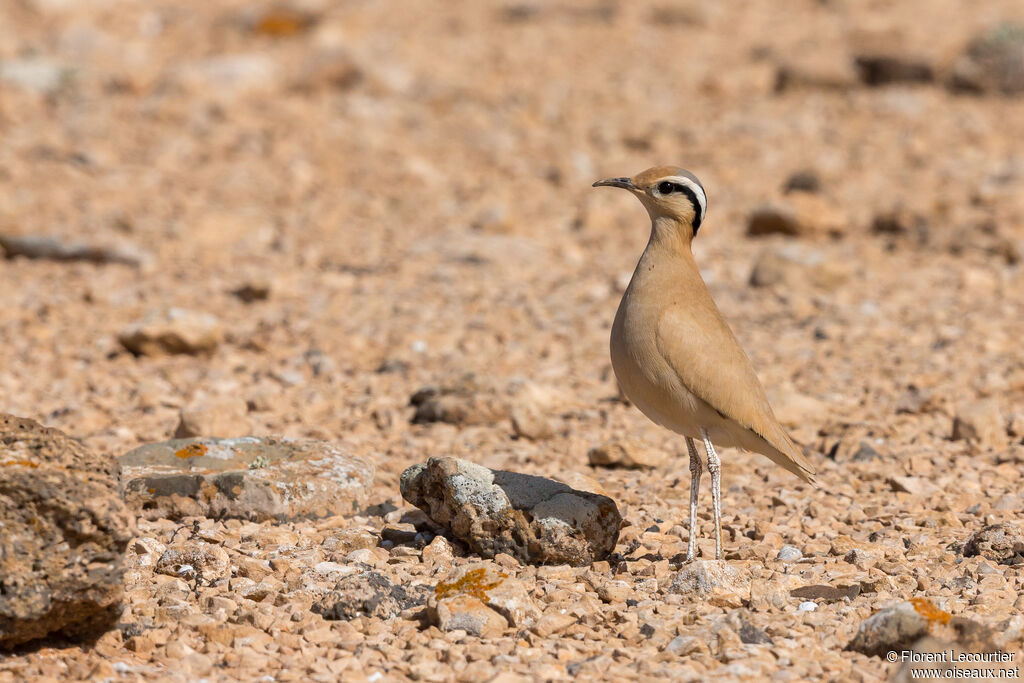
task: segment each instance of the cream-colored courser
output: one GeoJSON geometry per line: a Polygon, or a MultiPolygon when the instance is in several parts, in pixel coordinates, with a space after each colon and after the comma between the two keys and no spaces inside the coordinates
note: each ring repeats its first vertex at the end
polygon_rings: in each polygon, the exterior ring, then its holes
{"type": "Polygon", "coordinates": [[[703,440],[711,482],[717,559],[722,559],[720,484],[720,461],[713,444],[758,452],[813,485],[815,471],[776,419],[750,361],[712,299],[696,263],[690,246],[706,214],[706,196],[700,181],[691,173],[678,167],[655,167],[630,178],[614,178],[596,182],[594,186],[620,187],[633,193],[648,211],[652,223],[649,241],[620,303],[612,328],[610,346],[613,369],[623,393],[652,421],[686,437],[690,460],[691,482],[688,560],[696,557],[697,503],[702,466],[693,439],[703,440]]]}

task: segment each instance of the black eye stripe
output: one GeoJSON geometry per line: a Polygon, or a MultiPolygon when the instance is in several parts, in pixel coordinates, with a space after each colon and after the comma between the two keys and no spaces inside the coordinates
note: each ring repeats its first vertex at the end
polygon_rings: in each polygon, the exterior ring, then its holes
{"type": "Polygon", "coordinates": [[[693,226],[695,236],[700,227],[702,222],[702,210],[696,194],[691,188],[684,186],[679,188],[682,193],[685,194],[693,206],[695,214],[693,226]]]}
{"type": "Polygon", "coordinates": [[[693,207],[695,215],[693,222],[694,235],[700,228],[703,218],[701,205],[695,192],[688,186],[677,183],[662,181],[657,187],[659,193],[663,196],[677,192],[686,196],[691,203],[693,207]]]}

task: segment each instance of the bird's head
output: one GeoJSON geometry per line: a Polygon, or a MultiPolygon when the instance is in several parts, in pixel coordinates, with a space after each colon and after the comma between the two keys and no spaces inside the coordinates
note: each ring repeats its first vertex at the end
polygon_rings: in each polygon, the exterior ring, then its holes
{"type": "Polygon", "coordinates": [[[706,196],[703,186],[695,175],[684,169],[671,166],[662,166],[649,169],[632,177],[611,178],[594,182],[593,187],[606,186],[617,187],[629,190],[641,201],[656,224],[663,218],[692,229],[688,238],[694,237],[702,225],[706,212],[706,196]]]}

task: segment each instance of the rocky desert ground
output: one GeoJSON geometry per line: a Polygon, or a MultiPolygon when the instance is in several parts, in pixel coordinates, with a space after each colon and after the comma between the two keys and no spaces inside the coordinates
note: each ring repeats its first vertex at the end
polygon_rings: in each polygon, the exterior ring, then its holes
{"type": "Polygon", "coordinates": [[[1024,480],[1024,6],[1012,0],[808,0],[734,3],[592,0],[489,2],[11,0],[0,4],[0,358],[0,411],[20,417],[0,421],[0,680],[238,681],[881,680],[913,676],[889,651],[1004,653],[1003,670],[1019,666],[1024,630],[1024,480]],[[698,561],[686,565],[689,469],[683,439],[659,428],[620,398],[606,348],[612,317],[649,230],[636,200],[590,183],[676,163],[702,178],[710,208],[693,250],[711,291],[754,363],[779,416],[819,472],[815,490],[756,455],[723,450],[724,562],[714,562],[708,482],[704,481],[698,561]]]}

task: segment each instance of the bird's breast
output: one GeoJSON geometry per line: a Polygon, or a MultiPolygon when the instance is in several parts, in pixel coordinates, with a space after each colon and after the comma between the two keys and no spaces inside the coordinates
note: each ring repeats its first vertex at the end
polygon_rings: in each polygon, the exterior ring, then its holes
{"type": "Polygon", "coordinates": [[[684,265],[672,262],[655,264],[648,251],[642,258],[621,300],[612,326],[610,349],[612,366],[622,392],[643,414],[654,422],[677,433],[696,438],[700,438],[702,429],[715,430],[722,418],[683,383],[679,373],[658,347],[659,322],[665,310],[679,305],[680,299],[693,289],[680,280],[686,272],[684,265]]]}
{"type": "Polygon", "coordinates": [[[643,414],[656,423],[678,433],[699,436],[699,427],[693,418],[698,410],[698,401],[681,383],[672,368],[657,348],[657,330],[658,310],[650,305],[650,297],[645,296],[641,288],[638,292],[635,280],[624,294],[613,322],[610,343],[610,353],[613,370],[622,392],[643,414]]]}

